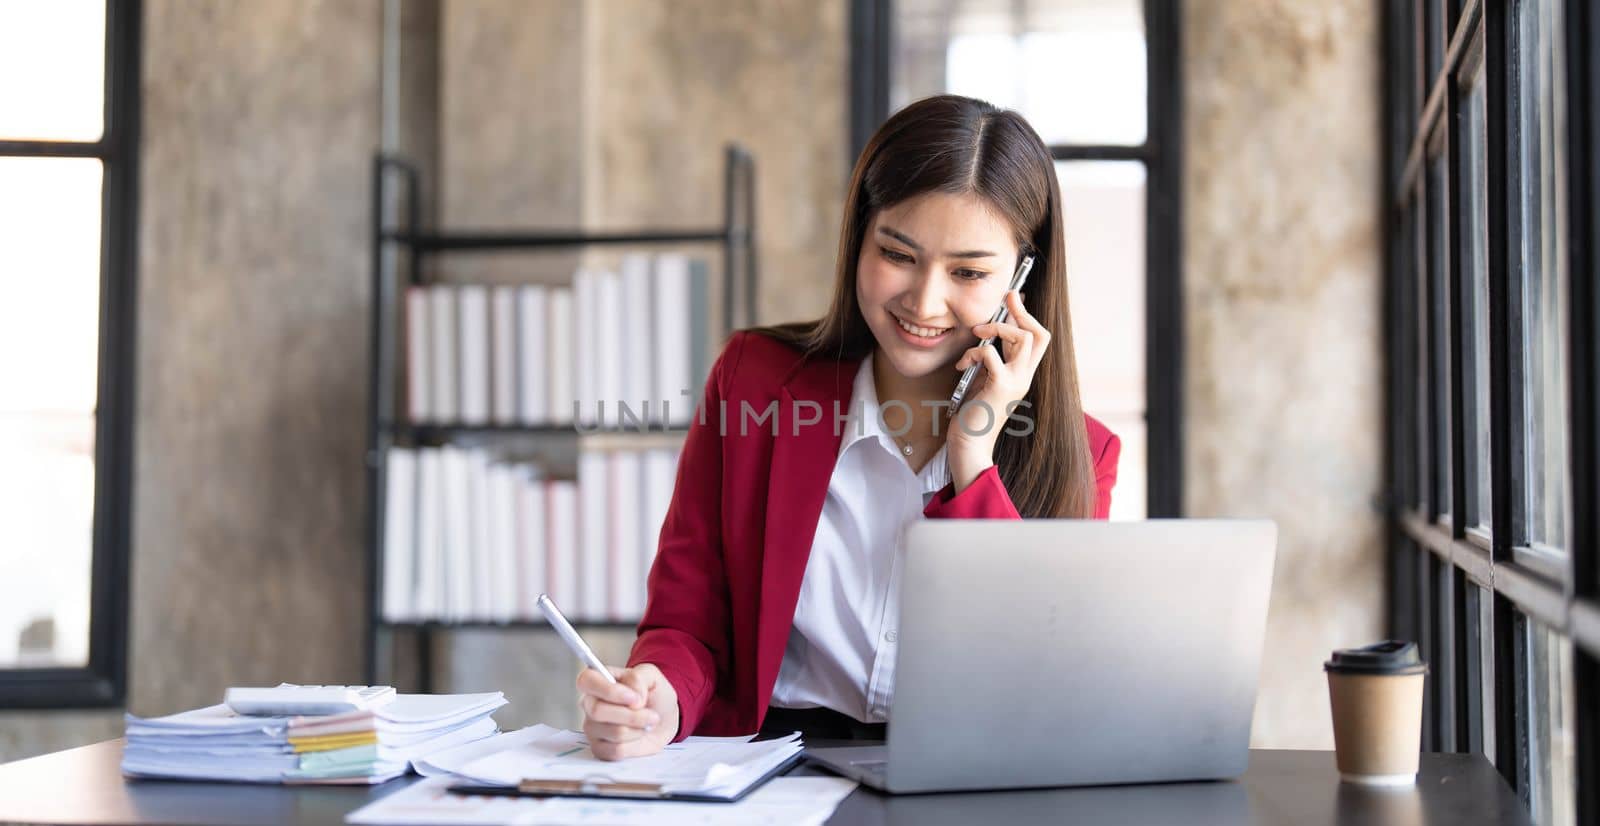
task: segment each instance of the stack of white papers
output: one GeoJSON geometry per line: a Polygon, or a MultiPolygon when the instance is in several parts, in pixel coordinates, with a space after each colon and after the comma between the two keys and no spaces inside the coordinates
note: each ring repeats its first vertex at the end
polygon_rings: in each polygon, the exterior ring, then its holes
{"type": "Polygon", "coordinates": [[[443,751],[489,738],[498,730],[490,715],[507,702],[500,692],[481,694],[445,695],[400,695],[381,708],[320,717],[272,717],[239,715],[223,704],[145,720],[128,714],[122,770],[125,776],[270,783],[314,783],[367,784],[383,782],[405,773],[411,764],[443,751]]]}
{"type": "Polygon", "coordinates": [[[438,753],[417,763],[418,772],[425,775],[449,774],[467,782],[497,786],[515,786],[526,780],[587,780],[602,783],[640,783],[660,785],[662,793],[731,801],[803,751],[798,733],[779,739],[751,743],[751,737],[690,737],[654,755],[617,761],[602,761],[594,756],[581,732],[559,730],[549,726],[537,725],[438,753]]]}

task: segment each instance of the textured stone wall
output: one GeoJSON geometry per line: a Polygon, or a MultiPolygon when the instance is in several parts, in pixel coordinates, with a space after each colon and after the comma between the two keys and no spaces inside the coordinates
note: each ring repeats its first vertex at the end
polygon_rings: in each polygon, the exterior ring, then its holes
{"type": "Polygon", "coordinates": [[[1380,639],[1383,594],[1381,524],[1373,502],[1381,486],[1380,245],[1378,224],[1378,8],[1368,0],[1304,3],[1189,0],[1184,9],[1185,88],[1184,257],[1186,288],[1185,510],[1189,516],[1263,516],[1277,519],[1280,534],[1263,673],[1252,738],[1259,746],[1332,748],[1322,663],[1332,648],[1380,639]]]}
{"type": "MultiPolygon", "coordinates": [[[[214,3],[146,0],[139,249],[138,386],[136,407],[129,711],[140,714],[163,713],[216,702],[230,683],[360,681],[364,583],[363,535],[370,154],[378,141],[378,1],[214,3]]],[[[120,735],[121,709],[102,712],[0,714],[0,761],[120,735]]]]}

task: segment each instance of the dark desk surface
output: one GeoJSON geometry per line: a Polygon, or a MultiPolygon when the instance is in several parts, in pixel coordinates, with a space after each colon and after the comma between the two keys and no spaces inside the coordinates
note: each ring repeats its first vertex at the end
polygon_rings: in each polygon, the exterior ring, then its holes
{"type": "MultiPolygon", "coordinates": [[[[1331,751],[1252,751],[1248,772],[1237,782],[902,796],[891,797],[860,787],[844,801],[829,822],[846,826],[991,822],[1014,824],[1082,822],[1116,824],[1208,826],[1212,824],[1347,824],[1413,826],[1428,824],[1528,824],[1528,817],[1519,799],[1483,756],[1424,753],[1417,787],[1403,790],[1368,790],[1339,783],[1331,751]]],[[[297,787],[155,781],[125,782],[118,770],[123,741],[113,740],[0,766],[0,822],[111,824],[339,824],[346,813],[413,782],[404,778],[376,787],[297,787]]],[[[820,773],[819,769],[802,765],[797,773],[820,773]]]]}

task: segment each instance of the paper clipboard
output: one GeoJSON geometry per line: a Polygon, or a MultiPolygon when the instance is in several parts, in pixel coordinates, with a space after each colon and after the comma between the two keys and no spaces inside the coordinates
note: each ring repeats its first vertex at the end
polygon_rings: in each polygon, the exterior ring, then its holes
{"type": "Polygon", "coordinates": [[[468,783],[453,784],[446,788],[450,794],[526,797],[575,797],[650,801],[736,803],[771,779],[784,773],[802,760],[804,752],[793,755],[731,797],[665,791],[660,783],[620,783],[598,778],[581,780],[552,780],[526,779],[516,786],[483,785],[468,783]]]}

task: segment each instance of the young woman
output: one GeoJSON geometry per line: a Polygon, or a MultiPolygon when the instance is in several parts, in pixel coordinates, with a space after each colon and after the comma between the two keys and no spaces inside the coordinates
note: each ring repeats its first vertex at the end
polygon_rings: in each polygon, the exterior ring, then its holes
{"type": "Polygon", "coordinates": [[[892,694],[903,526],[919,518],[1106,518],[1121,443],[1081,410],[1070,327],[1059,189],[1050,152],[1021,116],[966,97],[939,96],[914,103],[887,120],[857,161],[847,197],[831,307],[820,320],[742,331],[731,337],[708,377],[698,417],[685,440],[674,492],[649,580],[648,604],[626,669],[613,668],[616,685],[589,669],[577,679],[586,732],[596,756],[609,759],[650,754],[683,737],[800,729],[809,737],[882,737],[892,694]],[[976,363],[983,367],[953,420],[944,412],[962,370],[976,363]],[[1022,294],[1007,289],[1023,255],[1035,258],[1022,294]],[[1003,301],[1010,321],[988,323],[1003,301]],[[975,345],[992,336],[999,348],[975,345]]]}

